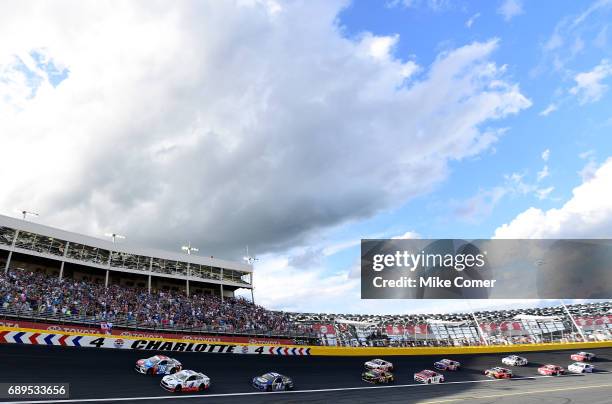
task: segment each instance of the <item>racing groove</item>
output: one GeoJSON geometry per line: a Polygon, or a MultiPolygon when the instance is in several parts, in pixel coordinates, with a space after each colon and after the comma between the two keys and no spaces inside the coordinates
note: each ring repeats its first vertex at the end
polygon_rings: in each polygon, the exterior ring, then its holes
{"type": "MultiPolygon", "coordinates": [[[[612,376],[606,373],[564,378],[543,378],[479,383],[478,380],[487,380],[482,374],[483,369],[501,364],[502,354],[448,356],[461,362],[463,367],[459,372],[445,372],[448,384],[439,386],[420,386],[348,390],[343,389],[372,386],[359,380],[364,361],[370,358],[358,357],[296,357],[191,353],[178,353],[171,355],[183,363],[185,368],[201,371],[213,379],[211,389],[200,396],[215,395],[209,402],[293,402],[297,403],[322,402],[369,402],[382,400],[386,402],[416,402],[420,400],[444,402],[462,394],[474,394],[478,397],[497,394],[498,398],[489,398],[486,402],[509,399],[513,391],[545,389],[552,385],[550,393],[537,393],[546,397],[568,386],[600,383],[591,394],[611,395],[612,376]],[[335,391],[324,391],[305,393],[239,395],[220,397],[216,394],[251,393],[255,391],[250,385],[251,377],[269,371],[276,371],[293,378],[296,390],[339,389],[335,391]]],[[[154,352],[3,344],[0,348],[0,381],[5,382],[70,382],[71,399],[86,399],[173,396],[159,386],[160,378],[141,375],[133,371],[135,360],[154,354],[154,352]]],[[[442,358],[430,356],[383,357],[395,364],[396,385],[414,384],[413,373],[432,366],[434,361],[442,358]]],[[[513,368],[517,378],[537,376],[537,367],[546,363],[554,363],[565,367],[572,362],[568,357],[572,351],[524,353],[530,361],[529,367],[513,368]]],[[[592,350],[597,354],[596,367],[602,371],[612,371],[612,349],[592,350]]],[[[587,388],[566,393],[584,397],[587,388]]],[[[528,403],[527,398],[516,396],[517,401],[502,401],[528,403]]],[[[193,400],[187,398],[178,401],[186,403],[193,400]]],[[[563,400],[577,403],[581,401],[563,400]]],[[[175,400],[162,400],[166,403],[175,400]]]]}

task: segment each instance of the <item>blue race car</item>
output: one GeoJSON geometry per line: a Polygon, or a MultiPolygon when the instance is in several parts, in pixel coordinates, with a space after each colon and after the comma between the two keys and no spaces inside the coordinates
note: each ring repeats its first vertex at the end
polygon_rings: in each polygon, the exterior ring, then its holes
{"type": "Polygon", "coordinates": [[[254,377],[252,380],[252,385],[257,389],[263,391],[283,391],[290,390],[294,388],[293,380],[290,378],[274,372],[270,372],[263,375],[254,377]]]}
{"type": "Polygon", "coordinates": [[[182,364],[178,360],[162,355],[156,355],[146,359],[141,359],[136,362],[135,370],[140,373],[150,375],[170,375],[182,370],[182,364]]]}

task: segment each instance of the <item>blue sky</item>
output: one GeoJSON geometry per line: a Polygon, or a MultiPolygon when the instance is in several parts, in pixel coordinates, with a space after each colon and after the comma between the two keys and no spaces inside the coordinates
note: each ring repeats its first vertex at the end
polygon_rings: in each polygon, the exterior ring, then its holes
{"type": "MultiPolygon", "coordinates": [[[[473,2],[437,2],[438,8],[431,6],[428,1],[416,2],[414,6],[405,7],[401,3],[393,6],[364,1],[355,1],[341,14],[340,20],[349,36],[369,31],[379,35],[399,35],[400,39],[394,51],[397,57],[414,60],[421,64],[430,64],[444,48],[498,37],[501,43],[492,58],[499,64],[507,64],[509,73],[533,104],[530,108],[493,125],[508,129],[491,150],[476,157],[452,163],[449,177],[430,194],[415,199],[396,211],[374,220],[364,231],[396,226],[396,233],[408,228],[426,237],[491,237],[498,226],[534,204],[543,209],[554,207],[571,196],[571,190],[582,182],[578,173],[586,163],[578,154],[590,151],[599,159],[606,158],[612,149],[612,138],[609,134],[612,127],[612,113],[609,99],[582,106],[574,97],[554,95],[557,91],[565,93],[574,85],[573,74],[589,70],[611,54],[609,41],[603,49],[593,45],[598,34],[608,26],[605,18],[592,18],[597,24],[579,36],[585,43],[583,50],[559,70],[554,69],[544,48],[561,20],[582,14],[588,3],[561,0],[551,7],[533,2],[521,3],[522,13],[506,21],[499,12],[502,2],[487,1],[473,2]],[[541,182],[541,187],[555,187],[548,197],[540,201],[534,193],[504,197],[489,214],[483,213],[464,219],[457,215],[458,205],[484,190],[489,190],[502,184],[505,176],[517,173],[524,175],[526,181],[536,183],[537,174],[547,164],[551,174],[541,182]],[[558,110],[545,117],[539,115],[548,105],[564,98],[568,99],[558,110]],[[540,156],[544,150],[550,150],[549,162],[544,162],[540,156]],[[469,29],[465,23],[476,14],[480,15],[469,29]]],[[[610,16],[609,9],[602,14],[610,16]]],[[[568,42],[577,39],[569,36],[568,42]]]]}
{"type": "MultiPolygon", "coordinates": [[[[41,213],[34,221],[100,237],[109,232],[127,235],[126,243],[175,250],[189,241],[204,254],[240,260],[247,244],[260,259],[255,266],[255,298],[267,307],[306,311],[395,312],[432,310],[431,302],[373,302],[359,300],[359,239],[402,236],[436,238],[612,237],[612,94],[612,0],[572,1],[349,0],[187,2],[160,4],[61,0],[52,5],[27,3],[0,6],[0,37],[12,39],[0,42],[0,134],[6,166],[20,169],[1,172],[0,213],[13,214],[24,209],[41,213]]],[[[455,302],[435,302],[438,310],[456,309],[455,302]]]]}

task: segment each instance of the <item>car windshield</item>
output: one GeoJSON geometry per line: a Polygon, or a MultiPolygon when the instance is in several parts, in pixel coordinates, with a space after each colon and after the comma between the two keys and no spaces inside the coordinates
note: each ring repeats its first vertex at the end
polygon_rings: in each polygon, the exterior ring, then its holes
{"type": "Polygon", "coordinates": [[[175,377],[178,379],[183,381],[193,374],[190,372],[182,371],[177,373],[176,372],[175,377]]]}
{"type": "Polygon", "coordinates": [[[156,364],[161,361],[161,357],[160,359],[158,356],[154,356],[147,359],[147,361],[149,361],[153,363],[154,364],[156,364]]]}
{"type": "Polygon", "coordinates": [[[274,374],[270,373],[266,373],[268,374],[265,374],[261,377],[269,381],[271,381],[275,379],[275,378],[279,376],[279,375],[274,374]]]}

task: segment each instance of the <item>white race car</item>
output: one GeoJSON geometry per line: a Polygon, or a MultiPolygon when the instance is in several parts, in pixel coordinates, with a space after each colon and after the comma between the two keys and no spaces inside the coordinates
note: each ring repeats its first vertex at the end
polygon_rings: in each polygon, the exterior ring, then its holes
{"type": "Polygon", "coordinates": [[[592,373],[595,369],[593,365],[587,363],[581,362],[576,362],[568,366],[568,371],[572,373],[592,373]]]}
{"type": "Polygon", "coordinates": [[[504,365],[511,366],[525,366],[528,364],[528,360],[526,358],[519,356],[515,355],[512,355],[505,357],[501,360],[504,365]]]}
{"type": "Polygon", "coordinates": [[[210,387],[210,378],[204,374],[196,372],[192,370],[183,370],[172,375],[164,376],[160,383],[161,387],[168,391],[179,393],[182,392],[204,391],[210,387]]]}
{"type": "Polygon", "coordinates": [[[445,381],[444,375],[438,373],[431,370],[424,370],[414,374],[414,380],[418,382],[427,384],[436,383],[441,383],[445,381]]]}
{"type": "Polygon", "coordinates": [[[381,359],[374,359],[364,363],[365,368],[372,370],[374,369],[387,371],[391,371],[394,369],[392,363],[381,359]]]}

